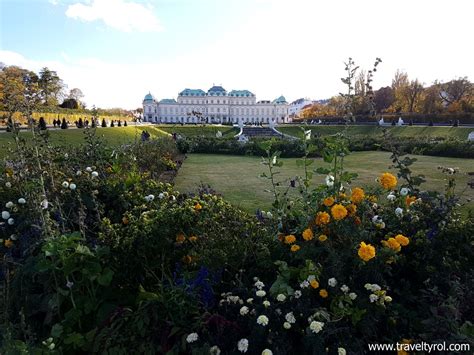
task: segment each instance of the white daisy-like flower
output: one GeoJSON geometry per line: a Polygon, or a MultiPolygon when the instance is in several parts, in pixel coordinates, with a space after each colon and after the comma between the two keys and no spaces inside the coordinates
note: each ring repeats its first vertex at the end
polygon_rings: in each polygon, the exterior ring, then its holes
{"type": "Polygon", "coordinates": [[[7,208],[12,208],[14,205],[15,204],[11,201],[10,201],[6,203],[5,206],[7,208]]]}
{"type": "Polygon", "coordinates": [[[277,296],[277,300],[280,302],[284,302],[286,300],[286,296],[283,294],[278,294],[277,296]]]}
{"type": "Polygon", "coordinates": [[[7,211],[2,211],[2,217],[4,220],[8,220],[10,217],[10,213],[7,211]]]}
{"type": "Polygon", "coordinates": [[[91,174],[92,177],[95,178],[99,176],[97,175],[99,175],[97,171],[93,171],[91,174]]]}
{"type": "Polygon", "coordinates": [[[186,340],[188,343],[192,343],[198,340],[199,337],[197,333],[192,333],[187,336],[186,340]]]}
{"type": "Polygon", "coordinates": [[[369,299],[371,303],[372,303],[378,300],[379,298],[380,297],[374,294],[370,294],[369,299]]]}
{"type": "Polygon", "coordinates": [[[288,322],[284,322],[283,325],[284,329],[290,329],[291,328],[291,324],[288,322]]]}
{"type": "Polygon", "coordinates": [[[309,287],[310,283],[306,280],[304,280],[304,281],[300,283],[300,288],[304,289],[305,288],[309,287]]]}
{"type": "Polygon", "coordinates": [[[401,217],[403,214],[403,209],[399,207],[395,209],[395,214],[399,217],[401,217]]]}
{"type": "Polygon", "coordinates": [[[293,324],[296,322],[296,319],[293,313],[294,312],[290,312],[285,315],[285,319],[288,323],[293,324]]]}
{"type": "Polygon", "coordinates": [[[69,186],[69,182],[65,181],[62,183],[62,187],[64,188],[68,188],[69,186]]]}
{"type": "Polygon", "coordinates": [[[294,297],[297,299],[298,299],[302,296],[302,292],[300,290],[296,290],[294,293],[294,297]]]}
{"type": "Polygon", "coordinates": [[[330,278],[328,281],[328,285],[331,287],[335,287],[337,284],[337,280],[334,278],[330,278]]]}
{"type": "Polygon", "coordinates": [[[346,350],[344,348],[340,347],[338,349],[338,355],[346,355],[346,350]]]}
{"type": "Polygon", "coordinates": [[[261,303],[267,308],[269,307],[271,303],[267,300],[266,300],[261,303]]]}
{"type": "Polygon", "coordinates": [[[269,321],[268,317],[264,315],[260,315],[257,319],[257,324],[264,326],[268,325],[269,321]]]}
{"type": "Polygon", "coordinates": [[[248,350],[249,343],[247,339],[244,338],[244,339],[239,340],[237,344],[239,352],[246,353],[248,350]]]}
{"type": "Polygon", "coordinates": [[[165,197],[163,193],[160,193],[158,196],[159,199],[163,199],[165,197]]]}
{"type": "Polygon", "coordinates": [[[391,193],[387,196],[387,200],[391,201],[391,202],[395,200],[396,198],[396,196],[392,193],[391,193]]]}
{"type": "Polygon", "coordinates": [[[151,194],[146,196],[145,195],[145,200],[148,202],[150,202],[154,200],[155,196],[151,194]]]}
{"type": "Polygon", "coordinates": [[[88,172],[92,172],[92,168],[90,167],[86,167],[86,169],[84,169],[88,172]]]}
{"type": "Polygon", "coordinates": [[[348,286],[344,284],[341,288],[340,288],[342,292],[347,293],[349,291],[349,287],[348,286]]]}
{"type": "Polygon", "coordinates": [[[254,286],[258,289],[260,290],[265,286],[264,283],[258,280],[259,281],[255,282],[254,286]]]}
{"type": "Polygon", "coordinates": [[[312,321],[309,327],[312,332],[317,334],[318,333],[323,329],[324,325],[324,322],[312,321]]]}
{"type": "Polygon", "coordinates": [[[244,306],[240,308],[240,315],[244,316],[245,315],[249,313],[249,308],[246,306],[244,306]]]}
{"type": "Polygon", "coordinates": [[[355,300],[357,298],[357,294],[353,292],[351,292],[350,294],[349,292],[349,297],[351,300],[355,300]]]}
{"type": "Polygon", "coordinates": [[[82,175],[82,171],[81,170],[77,170],[79,171],[76,171],[76,176],[81,176],[82,175]]]}
{"type": "Polygon", "coordinates": [[[26,199],[24,198],[19,198],[18,201],[19,204],[26,204],[26,199]]]}
{"type": "Polygon", "coordinates": [[[221,352],[220,348],[216,345],[214,346],[212,346],[209,350],[209,354],[212,355],[220,355],[221,353],[221,352]]]}
{"type": "Polygon", "coordinates": [[[382,219],[380,216],[376,215],[372,218],[372,222],[375,224],[379,223],[383,220],[382,219]]]}
{"type": "Polygon", "coordinates": [[[401,196],[405,196],[408,195],[409,191],[409,189],[405,187],[400,189],[400,194],[401,196]]]}
{"type": "Polygon", "coordinates": [[[69,189],[74,190],[77,188],[76,184],[75,183],[71,183],[69,186],[69,189]]]}
{"type": "Polygon", "coordinates": [[[263,290],[260,290],[256,291],[256,296],[259,297],[264,297],[266,294],[267,293],[263,290]]]}
{"type": "Polygon", "coordinates": [[[273,352],[269,349],[264,349],[261,354],[262,355],[273,355],[273,352]]]}
{"type": "Polygon", "coordinates": [[[334,176],[330,175],[327,175],[325,179],[325,182],[328,187],[333,187],[334,183],[334,176]]]}
{"type": "Polygon", "coordinates": [[[12,184],[10,182],[6,182],[5,185],[7,188],[11,188],[12,186],[12,184]]]}
{"type": "Polygon", "coordinates": [[[13,218],[9,218],[7,222],[8,222],[9,225],[13,225],[15,221],[14,220],[13,218]]]}

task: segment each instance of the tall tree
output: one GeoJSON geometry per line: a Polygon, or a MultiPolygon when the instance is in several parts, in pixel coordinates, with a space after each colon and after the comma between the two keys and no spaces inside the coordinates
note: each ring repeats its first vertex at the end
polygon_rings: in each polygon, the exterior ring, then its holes
{"type": "Polygon", "coordinates": [[[466,77],[462,77],[450,81],[446,83],[440,85],[441,90],[439,94],[441,98],[448,106],[452,104],[459,103],[464,100],[469,100],[474,94],[474,87],[472,83],[466,77]]]}
{"type": "Polygon", "coordinates": [[[376,112],[383,112],[386,110],[394,103],[395,99],[394,90],[389,86],[385,87],[383,87],[376,91],[374,95],[374,100],[375,108],[376,112]]]}
{"type": "Polygon", "coordinates": [[[409,85],[405,88],[404,93],[405,98],[407,103],[407,108],[408,112],[415,112],[415,106],[417,103],[424,89],[423,85],[417,79],[410,81],[409,85]]]}
{"type": "Polygon", "coordinates": [[[39,73],[39,87],[40,87],[43,104],[45,106],[56,106],[63,95],[63,91],[65,87],[64,83],[59,77],[55,71],[50,71],[47,67],[43,67],[39,73]]]}

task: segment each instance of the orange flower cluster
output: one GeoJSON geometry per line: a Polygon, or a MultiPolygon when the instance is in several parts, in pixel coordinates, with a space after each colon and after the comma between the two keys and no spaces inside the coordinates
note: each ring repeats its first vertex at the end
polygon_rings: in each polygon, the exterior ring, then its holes
{"type": "Polygon", "coordinates": [[[311,229],[308,228],[303,231],[302,236],[305,241],[309,241],[313,239],[314,237],[314,235],[311,229]]]}
{"type": "Polygon", "coordinates": [[[351,195],[351,201],[355,204],[357,204],[363,201],[365,197],[364,189],[357,187],[353,189],[351,195]]]}
{"type": "Polygon", "coordinates": [[[348,212],[346,208],[344,206],[340,204],[335,204],[331,209],[331,213],[332,217],[336,220],[340,220],[345,218],[347,216],[348,212]]]}
{"type": "Polygon", "coordinates": [[[317,226],[325,225],[329,223],[330,221],[330,215],[326,212],[318,212],[316,216],[315,222],[317,226]]]}
{"type": "Polygon", "coordinates": [[[393,174],[386,172],[387,173],[383,173],[380,178],[379,181],[383,188],[389,190],[394,188],[397,184],[397,179],[393,174]]]}

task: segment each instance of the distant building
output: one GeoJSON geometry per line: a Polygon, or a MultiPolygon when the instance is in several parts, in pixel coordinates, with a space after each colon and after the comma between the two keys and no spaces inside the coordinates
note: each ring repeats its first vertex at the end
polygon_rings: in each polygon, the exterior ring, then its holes
{"type": "Polygon", "coordinates": [[[313,101],[307,98],[301,98],[292,102],[291,102],[288,108],[289,116],[292,118],[299,117],[300,112],[302,111],[304,107],[308,106],[313,104],[313,101]]]}
{"type": "Polygon", "coordinates": [[[234,124],[241,123],[264,123],[268,124],[272,121],[275,123],[282,123],[289,122],[288,104],[285,98],[281,96],[272,101],[256,101],[256,96],[251,92],[247,90],[233,90],[228,92],[221,86],[213,86],[206,92],[199,89],[185,89],[178,94],[177,100],[173,99],[168,99],[156,100],[151,93],[147,94],[143,101],[143,119],[148,122],[165,123],[230,123],[234,124]]]}

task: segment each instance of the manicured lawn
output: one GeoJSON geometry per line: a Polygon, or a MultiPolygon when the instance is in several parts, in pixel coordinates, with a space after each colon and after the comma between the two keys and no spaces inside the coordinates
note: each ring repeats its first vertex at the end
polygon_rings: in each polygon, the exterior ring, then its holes
{"type": "MultiPolygon", "coordinates": [[[[150,134],[152,138],[169,135],[169,134],[154,126],[128,126],[126,127],[119,127],[97,128],[97,134],[102,135],[107,143],[112,146],[131,142],[136,139],[140,139],[141,132],[146,129],[150,134]]],[[[49,130],[51,144],[62,145],[78,145],[84,142],[84,129],[67,129],[65,130],[49,130]]],[[[14,141],[11,133],[3,132],[0,135],[0,157],[4,156],[9,146],[13,145],[14,141]]],[[[20,132],[21,136],[28,140],[31,139],[31,132],[20,132]]]]}
{"type": "MultiPolygon", "coordinates": [[[[377,126],[359,126],[347,126],[347,135],[382,136],[384,128],[396,136],[409,137],[421,136],[440,137],[449,137],[458,138],[462,140],[466,140],[470,132],[474,130],[472,127],[441,127],[419,126],[409,126],[397,127],[387,126],[383,127],[377,126]]],[[[300,127],[305,127],[305,129],[312,129],[313,134],[328,135],[343,131],[346,127],[342,126],[288,126],[278,126],[277,129],[283,133],[299,137],[302,137],[302,132],[300,127]]]]}
{"type": "Polygon", "coordinates": [[[198,125],[192,125],[188,124],[183,126],[179,125],[160,125],[158,126],[160,129],[169,133],[177,133],[184,136],[191,137],[195,136],[216,137],[216,132],[220,131],[224,137],[230,138],[234,136],[239,133],[239,128],[230,126],[222,126],[208,125],[204,126],[198,125]]]}
{"type": "MultiPolygon", "coordinates": [[[[266,172],[266,166],[261,164],[261,158],[256,157],[200,154],[191,154],[185,161],[176,179],[176,186],[179,191],[184,192],[195,191],[197,186],[201,183],[208,184],[232,203],[250,212],[254,212],[258,208],[266,210],[270,207],[272,200],[271,194],[264,191],[270,187],[269,182],[258,177],[262,172],[266,172]]],[[[464,201],[468,198],[474,199],[474,189],[468,188],[466,184],[468,180],[467,171],[474,171],[474,159],[443,158],[424,156],[415,156],[418,160],[413,167],[413,172],[426,175],[427,183],[424,184],[424,188],[442,191],[444,187],[444,175],[436,168],[440,165],[451,167],[458,167],[462,170],[458,178],[457,192],[462,196],[464,201]]],[[[354,185],[368,185],[375,184],[375,179],[380,173],[394,170],[389,168],[391,162],[389,158],[390,153],[384,152],[354,152],[346,158],[346,164],[347,170],[358,173],[358,177],[354,185]]],[[[302,170],[296,166],[296,159],[282,159],[284,163],[280,177],[290,177],[303,174],[302,170]]],[[[323,183],[324,177],[316,174],[313,179],[313,183],[323,183]]],[[[314,168],[325,164],[319,159],[314,159],[317,161],[310,167],[314,168]]],[[[469,208],[474,208],[472,201],[469,208]]]]}

